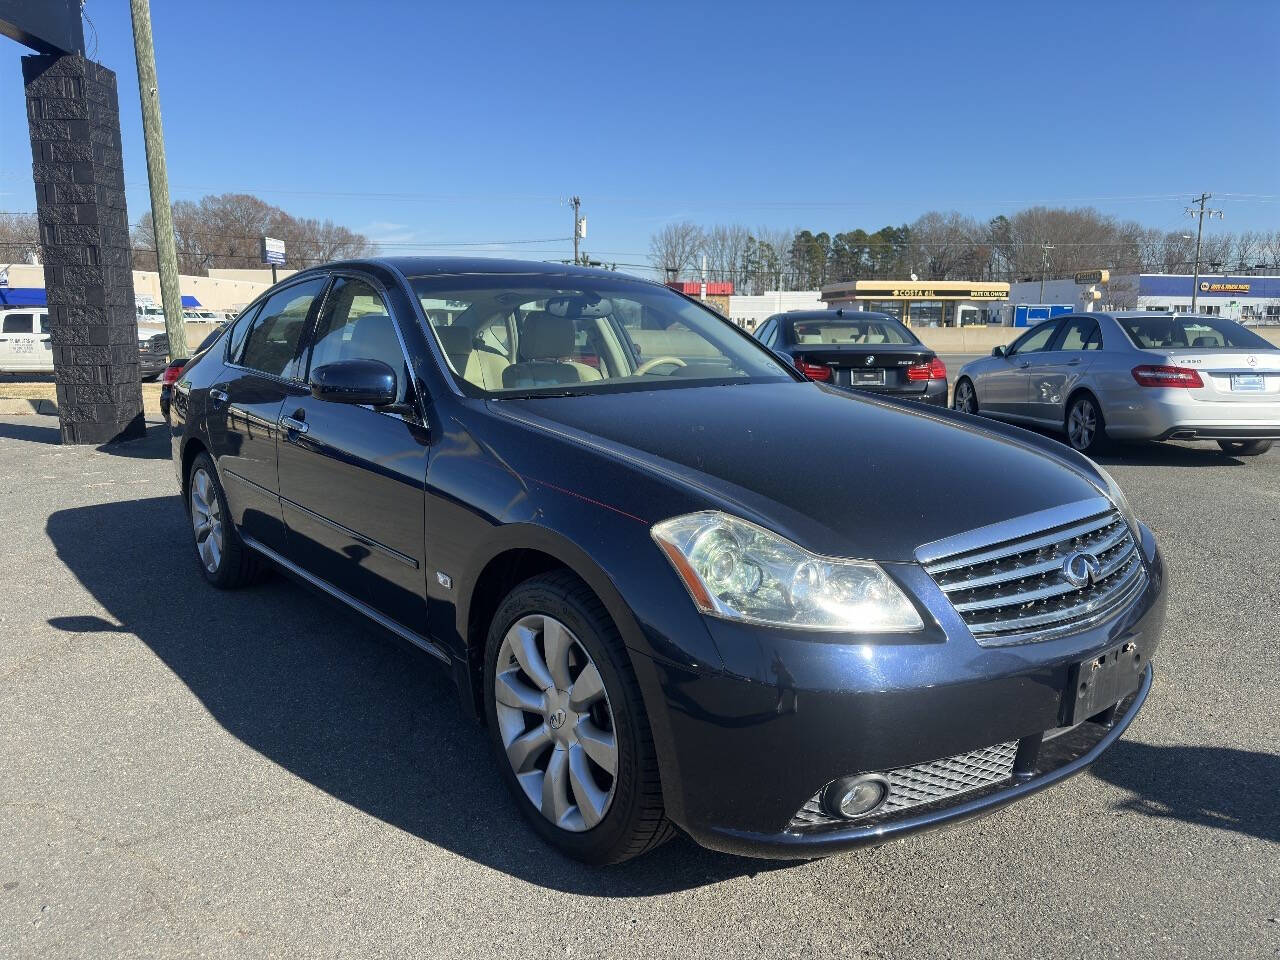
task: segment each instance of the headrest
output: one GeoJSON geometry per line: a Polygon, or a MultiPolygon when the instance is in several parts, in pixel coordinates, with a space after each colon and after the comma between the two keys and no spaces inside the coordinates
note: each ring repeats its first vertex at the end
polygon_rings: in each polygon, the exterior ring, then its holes
{"type": "Polygon", "coordinates": [[[521,355],[526,360],[550,359],[568,357],[574,353],[576,338],[574,319],[566,317],[559,317],[543,312],[535,312],[526,316],[521,338],[521,355]]]}
{"type": "Polygon", "coordinates": [[[1205,336],[1199,336],[1195,338],[1193,345],[1195,347],[1213,347],[1217,345],[1217,341],[1213,337],[1205,336]]]}
{"type": "Polygon", "coordinates": [[[465,358],[474,348],[473,336],[470,328],[463,325],[451,325],[447,326],[434,326],[435,331],[441,342],[444,350],[451,358],[458,357],[465,358]]]}
{"type": "Polygon", "coordinates": [[[357,319],[350,339],[344,351],[346,357],[380,360],[392,366],[393,370],[403,370],[404,366],[401,349],[391,318],[384,314],[366,314],[357,319]]]}

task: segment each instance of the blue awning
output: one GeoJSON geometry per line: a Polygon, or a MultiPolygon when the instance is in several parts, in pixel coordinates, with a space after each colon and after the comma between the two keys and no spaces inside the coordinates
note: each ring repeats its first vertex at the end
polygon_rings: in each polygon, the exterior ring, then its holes
{"type": "Polygon", "coordinates": [[[193,308],[202,306],[194,296],[190,295],[181,295],[181,301],[183,308],[188,307],[193,308]]]}
{"type": "Polygon", "coordinates": [[[45,287],[37,287],[33,288],[0,286],[0,306],[47,306],[45,287]]]}

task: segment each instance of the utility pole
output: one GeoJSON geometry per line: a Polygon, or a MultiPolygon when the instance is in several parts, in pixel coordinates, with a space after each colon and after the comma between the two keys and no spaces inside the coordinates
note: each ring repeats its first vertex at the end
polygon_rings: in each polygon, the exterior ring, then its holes
{"type": "Polygon", "coordinates": [[[149,182],[154,234],[169,358],[189,356],[179,285],[176,250],[168,185],[149,4],[149,0],[130,0],[149,182]]]}
{"type": "Polygon", "coordinates": [[[1052,244],[1044,243],[1042,246],[1042,266],[1040,282],[1039,301],[1040,305],[1044,303],[1044,293],[1045,275],[1047,268],[1049,250],[1056,249],[1052,244]]]}
{"type": "Polygon", "coordinates": [[[573,261],[576,266],[579,262],[579,243],[582,235],[581,226],[581,222],[579,214],[580,210],[581,200],[579,196],[575,195],[569,201],[573,208],[573,237],[574,259],[573,261]]]}
{"type": "Polygon", "coordinates": [[[1206,215],[1211,218],[1216,217],[1223,220],[1223,210],[1207,209],[1205,205],[1212,195],[1205,192],[1199,197],[1192,200],[1193,206],[1188,206],[1185,210],[1186,215],[1198,218],[1198,224],[1195,253],[1193,268],[1193,280],[1191,304],[1191,314],[1197,313],[1197,307],[1199,287],[1199,272],[1203,224],[1206,215]]]}

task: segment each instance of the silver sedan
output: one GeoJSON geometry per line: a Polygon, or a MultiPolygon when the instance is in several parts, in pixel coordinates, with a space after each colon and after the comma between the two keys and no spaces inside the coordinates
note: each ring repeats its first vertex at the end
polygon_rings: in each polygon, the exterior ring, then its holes
{"type": "Polygon", "coordinates": [[[1215,316],[1160,313],[1085,313],[1059,317],[1032,328],[1007,347],[994,347],[992,355],[966,364],[957,375],[953,403],[955,410],[1063,431],[1074,449],[1097,454],[1108,439],[1215,439],[1226,453],[1249,456],[1265,453],[1280,434],[1280,349],[1238,323],[1215,316]]]}

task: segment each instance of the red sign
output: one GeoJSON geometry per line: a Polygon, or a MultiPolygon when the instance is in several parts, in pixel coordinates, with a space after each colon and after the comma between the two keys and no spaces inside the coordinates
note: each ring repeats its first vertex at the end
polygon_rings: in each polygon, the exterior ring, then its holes
{"type": "MultiPolygon", "coordinates": [[[[665,284],[670,288],[686,295],[697,297],[702,294],[702,284],[697,281],[672,281],[665,284]]],[[[708,282],[706,286],[706,296],[733,296],[734,286],[732,282],[708,282]]]]}

